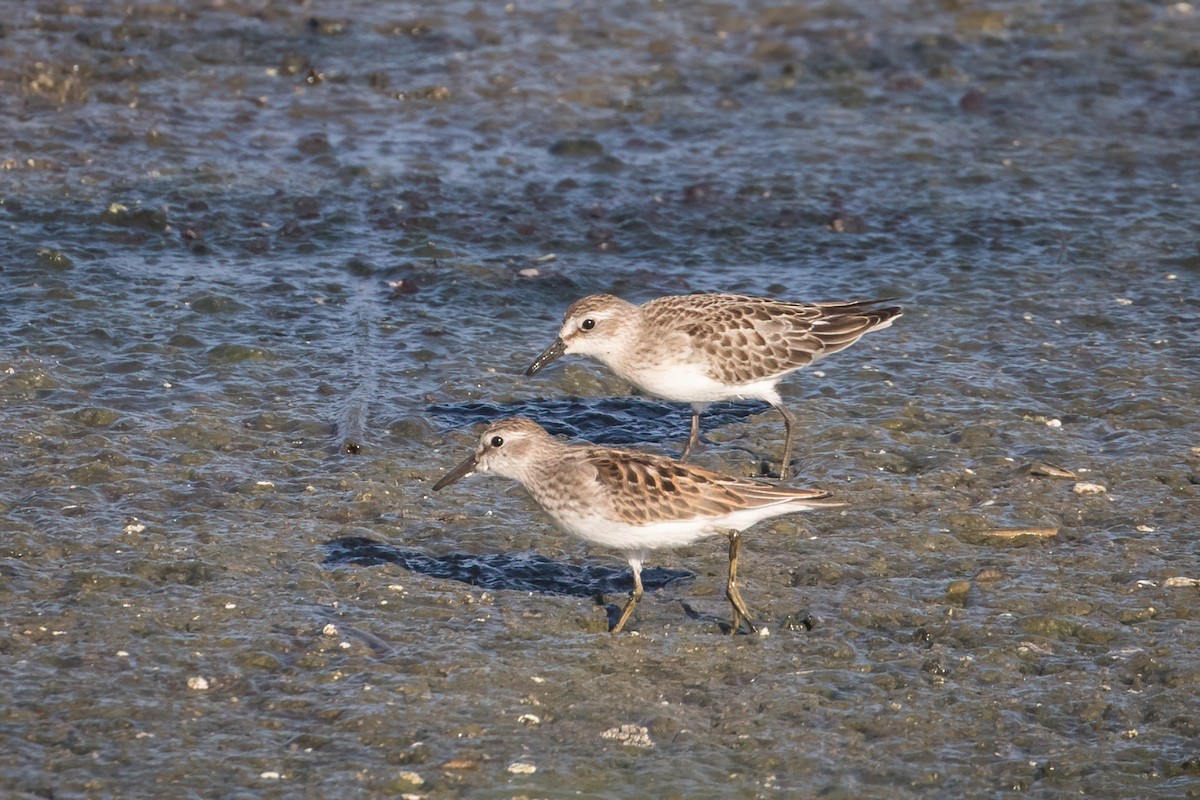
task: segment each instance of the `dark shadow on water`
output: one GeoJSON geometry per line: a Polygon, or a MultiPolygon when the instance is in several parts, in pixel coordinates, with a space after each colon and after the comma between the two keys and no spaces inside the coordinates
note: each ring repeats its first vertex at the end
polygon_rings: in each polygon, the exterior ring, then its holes
{"type": "MultiPolygon", "coordinates": [[[[326,557],[322,564],[329,566],[345,565],[370,566],[393,564],[406,570],[442,579],[454,580],[491,590],[513,590],[585,597],[629,593],[632,589],[632,576],[629,567],[567,564],[533,553],[501,553],[478,555],[461,553],[433,556],[415,549],[399,548],[365,537],[343,537],[325,543],[326,557]]],[[[693,572],[656,568],[642,570],[642,579],[645,590],[659,589],[677,580],[694,578],[693,572]]]]}
{"type": "MultiPolygon", "coordinates": [[[[469,428],[509,417],[527,417],[539,423],[550,433],[600,444],[623,446],[652,442],[683,445],[690,431],[691,407],[685,404],[673,404],[638,398],[598,398],[594,399],[558,399],[497,403],[481,401],[430,405],[427,410],[446,429],[469,428]]],[[[743,420],[768,409],[769,405],[755,401],[734,403],[719,403],[709,407],[702,416],[702,432],[723,425],[743,420]]]]}

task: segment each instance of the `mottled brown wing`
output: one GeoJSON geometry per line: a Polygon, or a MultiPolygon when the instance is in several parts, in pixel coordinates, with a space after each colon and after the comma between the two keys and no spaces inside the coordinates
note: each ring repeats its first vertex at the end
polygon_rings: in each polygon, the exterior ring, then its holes
{"type": "Polygon", "coordinates": [[[666,458],[643,454],[597,448],[587,452],[587,459],[595,467],[598,480],[620,518],[629,524],[640,525],[697,517],[719,517],[743,508],[777,504],[791,500],[819,500],[830,496],[822,490],[781,487],[745,479],[741,479],[678,463],[666,458]]]}
{"type": "Polygon", "coordinates": [[[647,318],[653,320],[656,328],[654,338],[665,338],[680,331],[689,338],[694,356],[705,363],[711,377],[727,383],[745,383],[782,375],[851,345],[869,331],[885,326],[901,313],[900,307],[877,307],[883,300],[820,304],[790,303],[771,299],[715,294],[664,297],[646,304],[647,318]]]}

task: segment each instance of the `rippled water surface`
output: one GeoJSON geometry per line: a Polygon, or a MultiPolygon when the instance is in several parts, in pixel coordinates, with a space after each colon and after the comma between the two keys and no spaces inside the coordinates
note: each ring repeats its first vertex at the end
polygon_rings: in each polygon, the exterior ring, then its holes
{"type": "MultiPolygon", "coordinates": [[[[1200,12],[1185,2],[648,3],[64,2],[15,2],[0,23],[0,648],[7,699],[0,707],[0,786],[8,797],[1004,797],[1200,797],[1200,503],[1200,225],[1200,12]],[[470,449],[479,422],[520,413],[573,437],[676,454],[687,434],[687,409],[640,397],[597,365],[568,357],[531,380],[522,375],[575,297],[605,291],[635,299],[713,289],[809,300],[898,295],[907,312],[897,323],[781,386],[802,427],[796,482],[827,487],[849,506],[761,524],[745,537],[743,594],[771,636],[727,636],[723,542],[707,541],[656,557],[630,635],[604,634],[630,583],[623,560],[559,533],[516,485],[477,477],[432,496],[431,484],[470,449]]],[[[748,476],[773,472],[784,429],[776,412],[750,402],[711,409],[700,464],[748,476]]]]}

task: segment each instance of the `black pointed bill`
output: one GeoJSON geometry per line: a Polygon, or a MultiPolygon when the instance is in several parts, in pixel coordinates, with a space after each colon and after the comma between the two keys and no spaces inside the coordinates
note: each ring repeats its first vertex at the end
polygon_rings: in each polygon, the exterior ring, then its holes
{"type": "Polygon", "coordinates": [[[433,487],[434,492],[439,490],[455,482],[472,474],[475,470],[477,462],[476,456],[473,454],[466,459],[441,478],[433,487]]]}
{"type": "Polygon", "coordinates": [[[548,364],[565,353],[565,344],[562,338],[558,337],[555,342],[542,352],[526,371],[526,376],[533,376],[548,364]]]}

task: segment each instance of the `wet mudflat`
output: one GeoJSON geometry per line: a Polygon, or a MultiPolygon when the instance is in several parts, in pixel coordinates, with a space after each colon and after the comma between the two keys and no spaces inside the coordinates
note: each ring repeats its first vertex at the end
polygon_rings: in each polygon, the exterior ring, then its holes
{"type": "MultiPolygon", "coordinates": [[[[1200,14],[1190,4],[958,2],[771,4],[391,4],[345,3],[23,3],[0,26],[0,653],[7,699],[0,707],[0,786],[12,797],[735,797],[1200,797],[1200,512],[1200,231],[1200,14]],[[522,375],[573,298],[602,290],[633,299],[710,289],[816,300],[899,295],[907,312],[895,325],[782,385],[803,429],[795,482],[833,490],[847,508],[781,519],[748,532],[741,591],[771,636],[725,636],[724,543],[709,541],[656,558],[630,636],[603,633],[629,585],[622,560],[559,533],[514,484],[478,477],[431,496],[430,485],[474,444],[473,425],[506,414],[531,415],[558,434],[676,453],[687,436],[687,410],[639,397],[596,365],[567,358],[531,381],[522,375]]],[[[698,463],[741,475],[773,471],[784,429],[767,407],[733,404],[712,409],[698,463]]]]}

